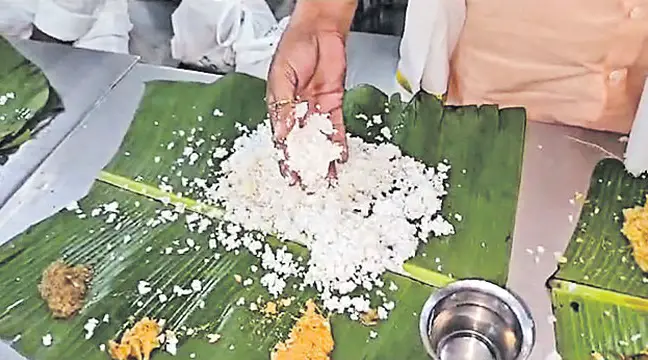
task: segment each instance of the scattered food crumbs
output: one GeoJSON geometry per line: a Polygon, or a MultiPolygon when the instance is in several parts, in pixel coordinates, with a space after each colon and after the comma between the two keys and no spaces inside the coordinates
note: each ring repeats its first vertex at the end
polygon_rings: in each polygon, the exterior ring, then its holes
{"type": "Polygon", "coordinates": [[[584,194],[579,192],[575,192],[574,199],[577,202],[584,204],[585,198],[584,194]]]}
{"type": "Polygon", "coordinates": [[[376,309],[369,309],[369,311],[365,312],[360,316],[360,320],[363,325],[368,326],[373,326],[377,324],[379,317],[378,318],[378,313],[376,309]]]}
{"type": "Polygon", "coordinates": [[[265,308],[264,306],[263,312],[267,315],[273,315],[277,314],[277,305],[275,302],[269,301],[271,302],[266,303],[265,308]]]}
{"type": "Polygon", "coordinates": [[[53,342],[53,338],[51,334],[50,335],[49,333],[42,337],[42,342],[43,346],[47,347],[51,346],[53,342]]]}
{"type": "Polygon", "coordinates": [[[85,339],[88,340],[94,335],[94,331],[100,322],[98,320],[94,318],[89,318],[84,327],[85,332],[86,330],[85,339]]]}
{"type": "Polygon", "coordinates": [[[83,306],[86,293],[93,276],[92,271],[88,266],[83,265],[69,266],[59,259],[46,268],[43,272],[41,282],[38,287],[41,297],[46,301],[49,308],[55,318],[61,318],[66,319],[71,317],[77,313],[83,306]]]}
{"type": "Polygon", "coordinates": [[[241,283],[242,282],[242,278],[241,275],[236,274],[235,273],[234,278],[237,283],[241,283]]]}
{"type": "Polygon", "coordinates": [[[387,140],[391,140],[392,139],[392,135],[390,129],[387,127],[383,127],[380,131],[380,132],[387,140]]]}
{"type": "Polygon", "coordinates": [[[158,338],[161,330],[159,324],[154,320],[145,317],[139,321],[130,329],[126,330],[120,342],[109,341],[109,353],[113,360],[127,360],[131,357],[148,360],[152,351],[160,346],[158,338]]]}
{"type": "Polygon", "coordinates": [[[191,285],[190,285],[193,291],[198,292],[200,292],[202,289],[202,284],[200,280],[194,279],[196,280],[192,280],[191,285]]]}
{"type": "Polygon", "coordinates": [[[330,360],[329,354],[333,351],[334,343],[331,331],[330,321],[319,313],[313,300],[309,299],[306,303],[306,309],[291,330],[289,337],[285,342],[281,342],[276,345],[271,355],[271,360],[287,360],[298,359],[321,360],[330,360]]]}
{"type": "Polygon", "coordinates": [[[221,335],[219,334],[207,334],[208,343],[213,344],[219,341],[221,337],[221,335]]]}
{"type": "Polygon", "coordinates": [[[140,295],[144,295],[150,292],[152,289],[150,285],[147,281],[141,280],[138,283],[138,284],[137,288],[140,295]]]}
{"type": "Polygon", "coordinates": [[[174,331],[169,330],[165,330],[165,351],[175,356],[177,353],[177,348],[178,340],[176,335],[174,331]]]}
{"type": "Polygon", "coordinates": [[[605,360],[605,359],[600,353],[596,352],[592,352],[592,359],[595,360],[605,360]]]}

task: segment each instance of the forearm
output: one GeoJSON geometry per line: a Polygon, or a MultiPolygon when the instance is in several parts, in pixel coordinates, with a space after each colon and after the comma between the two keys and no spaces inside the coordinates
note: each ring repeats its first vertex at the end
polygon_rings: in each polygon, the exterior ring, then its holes
{"type": "Polygon", "coordinates": [[[291,20],[291,25],[298,26],[302,25],[309,26],[315,26],[326,31],[336,31],[346,36],[350,29],[357,5],[357,0],[298,0],[291,20]]]}

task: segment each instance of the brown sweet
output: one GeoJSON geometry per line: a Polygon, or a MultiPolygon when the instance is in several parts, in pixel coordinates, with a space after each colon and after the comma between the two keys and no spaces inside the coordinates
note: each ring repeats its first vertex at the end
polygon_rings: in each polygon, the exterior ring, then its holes
{"type": "Polygon", "coordinates": [[[47,267],[43,272],[41,282],[38,287],[41,297],[46,301],[49,308],[55,318],[61,318],[66,319],[72,317],[83,307],[86,294],[93,275],[90,267],[83,265],[69,266],[62,261],[58,260],[47,267]]]}

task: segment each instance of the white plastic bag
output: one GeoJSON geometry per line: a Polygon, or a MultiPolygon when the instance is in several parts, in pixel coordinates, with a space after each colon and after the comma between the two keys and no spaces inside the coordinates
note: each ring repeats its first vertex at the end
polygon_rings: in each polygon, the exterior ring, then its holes
{"type": "Polygon", "coordinates": [[[407,7],[404,33],[401,42],[397,76],[402,95],[406,98],[410,97],[421,89],[429,93],[440,96],[446,93],[448,84],[450,59],[459,38],[465,19],[466,6],[464,0],[410,0],[407,7]]]}
{"type": "Polygon", "coordinates": [[[236,60],[235,47],[239,44],[249,43],[266,35],[277,23],[275,18],[265,0],[183,0],[172,16],[172,24],[175,35],[171,41],[171,49],[173,58],[184,62],[204,65],[211,65],[226,71],[234,69],[236,60]]]}
{"type": "Polygon", "coordinates": [[[34,21],[34,25],[45,33],[57,39],[64,41],[76,41],[90,31],[96,21],[98,11],[103,7],[106,0],[39,0],[37,9],[34,21]]]}
{"type": "Polygon", "coordinates": [[[102,7],[97,9],[96,16],[96,20],[90,30],[77,40],[74,45],[76,47],[118,53],[129,53],[129,33],[133,26],[129,17],[127,0],[106,0],[102,7]]]}
{"type": "Polygon", "coordinates": [[[238,42],[234,45],[236,72],[244,73],[264,79],[266,79],[269,71],[270,64],[282,34],[286,28],[290,19],[289,17],[285,17],[263,37],[238,42]]]}
{"type": "Polygon", "coordinates": [[[0,34],[25,39],[30,38],[34,25],[50,36],[60,40],[74,42],[75,47],[111,52],[128,53],[129,32],[132,28],[129,17],[127,0],[0,0],[0,34]]]}

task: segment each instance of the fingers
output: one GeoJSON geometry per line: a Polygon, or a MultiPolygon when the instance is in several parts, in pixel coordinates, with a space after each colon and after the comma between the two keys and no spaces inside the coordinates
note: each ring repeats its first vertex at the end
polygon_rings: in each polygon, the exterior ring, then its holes
{"type": "Polygon", "coordinates": [[[345,163],[348,159],[348,150],[346,134],[345,125],[344,125],[342,108],[340,106],[330,112],[330,119],[332,123],[334,131],[330,137],[331,141],[337,144],[342,147],[342,152],[339,161],[341,163],[345,163]]]}
{"type": "Polygon", "coordinates": [[[287,165],[285,160],[280,160],[279,163],[279,168],[281,175],[285,178],[290,179],[290,184],[288,185],[293,186],[300,183],[301,180],[298,174],[294,171],[290,170],[288,166],[287,165]]]}
{"type": "Polygon", "coordinates": [[[337,170],[335,162],[331,162],[329,165],[328,173],[326,178],[329,182],[330,187],[331,186],[336,186],[337,184],[337,170]]]}
{"type": "Polygon", "coordinates": [[[268,107],[268,112],[271,122],[274,134],[275,141],[279,142],[283,142],[294,125],[295,121],[294,116],[294,111],[297,79],[294,71],[290,65],[279,56],[273,60],[268,77],[266,92],[266,103],[268,107]]]}
{"type": "Polygon", "coordinates": [[[288,167],[287,162],[288,157],[287,148],[284,142],[275,142],[275,148],[282,152],[283,156],[283,159],[279,160],[279,166],[280,174],[285,178],[290,179],[290,187],[301,182],[301,180],[297,172],[293,171],[288,167]]]}

